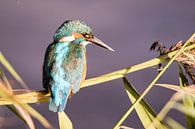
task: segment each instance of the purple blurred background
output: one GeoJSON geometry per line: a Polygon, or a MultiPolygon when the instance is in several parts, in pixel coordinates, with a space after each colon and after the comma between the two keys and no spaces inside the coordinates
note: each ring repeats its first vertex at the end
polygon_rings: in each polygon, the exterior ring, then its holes
{"type": "MultiPolygon", "coordinates": [[[[89,78],[124,68],[148,60],[158,55],[154,52],[150,53],[149,50],[150,46],[154,41],[159,40],[163,43],[168,46],[180,40],[186,40],[195,29],[195,13],[194,8],[195,4],[195,0],[144,0],[140,1],[136,0],[115,0],[111,1],[99,0],[94,1],[88,0],[63,0],[40,0],[27,1],[23,0],[0,0],[0,36],[1,40],[0,44],[2,52],[25,81],[30,88],[34,90],[42,90],[41,76],[43,57],[47,46],[52,41],[52,37],[55,31],[62,22],[69,19],[79,19],[87,23],[93,30],[95,35],[116,50],[114,53],[104,50],[92,45],[87,48],[88,67],[87,78],[89,78]]],[[[73,122],[75,129],[111,129],[125,112],[131,104],[123,87],[122,80],[118,79],[113,81],[101,84],[88,88],[83,89],[70,100],[65,110],[73,122]]],[[[158,87],[154,87],[145,98],[152,106],[157,113],[160,110],[174,92],[158,87]]],[[[141,93],[157,73],[156,69],[149,69],[129,74],[128,79],[135,87],[141,93]]],[[[48,103],[42,103],[37,105],[33,104],[34,107],[52,123],[58,129],[57,114],[48,111],[48,103]]],[[[178,83],[176,65],[173,65],[161,78],[157,83],[178,83]]],[[[134,111],[123,124],[124,125],[138,129],[143,128],[135,112],[134,111]]],[[[24,124],[18,119],[14,117],[14,121],[6,121],[2,128],[9,129],[17,127],[17,129],[26,128],[24,124]]],[[[182,113],[170,111],[169,115],[185,125],[182,113]]],[[[2,108],[0,116],[14,116],[5,108],[2,108]]],[[[44,128],[35,120],[38,129],[44,128]]]]}

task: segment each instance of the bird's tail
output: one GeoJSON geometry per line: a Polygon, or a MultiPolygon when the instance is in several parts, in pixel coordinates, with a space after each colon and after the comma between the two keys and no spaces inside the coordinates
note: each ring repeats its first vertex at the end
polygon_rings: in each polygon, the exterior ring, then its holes
{"type": "Polygon", "coordinates": [[[51,96],[49,104],[49,110],[55,112],[62,112],[65,108],[68,98],[69,95],[71,90],[69,89],[71,89],[70,86],[61,86],[61,88],[58,84],[58,86],[53,85],[51,88],[51,96]]]}

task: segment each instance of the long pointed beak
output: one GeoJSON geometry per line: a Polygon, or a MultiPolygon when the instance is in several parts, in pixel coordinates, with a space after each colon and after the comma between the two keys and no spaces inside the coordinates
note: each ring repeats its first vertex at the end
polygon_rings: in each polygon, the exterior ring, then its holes
{"type": "Polygon", "coordinates": [[[104,43],[104,42],[99,39],[95,37],[91,38],[86,40],[88,40],[88,41],[96,45],[111,51],[114,51],[114,49],[113,49],[104,43]]]}

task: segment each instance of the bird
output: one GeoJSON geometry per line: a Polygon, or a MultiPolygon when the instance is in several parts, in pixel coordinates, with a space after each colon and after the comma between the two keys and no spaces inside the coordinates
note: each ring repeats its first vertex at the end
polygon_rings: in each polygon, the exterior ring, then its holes
{"type": "Polygon", "coordinates": [[[60,112],[64,111],[68,99],[72,97],[73,95],[79,91],[80,87],[84,81],[86,77],[86,72],[87,68],[86,63],[86,46],[89,44],[94,44],[101,47],[111,51],[115,51],[107,45],[102,41],[94,36],[90,27],[83,22],[79,20],[66,20],[55,32],[53,38],[53,42],[49,44],[47,48],[45,53],[43,66],[42,77],[43,88],[49,93],[50,91],[51,95],[49,102],[49,110],[55,112],[60,112]]]}

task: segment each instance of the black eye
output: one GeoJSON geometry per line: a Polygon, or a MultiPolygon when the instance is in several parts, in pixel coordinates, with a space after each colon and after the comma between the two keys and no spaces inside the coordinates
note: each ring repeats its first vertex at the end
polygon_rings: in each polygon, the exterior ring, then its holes
{"type": "Polygon", "coordinates": [[[84,33],[83,36],[88,39],[91,38],[93,38],[93,35],[91,34],[84,33]]]}

